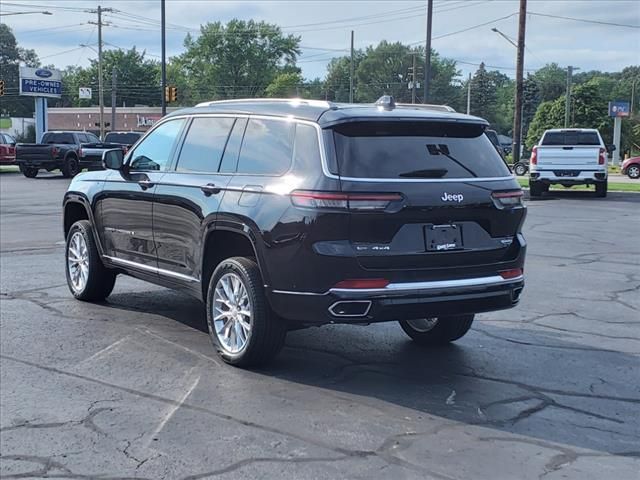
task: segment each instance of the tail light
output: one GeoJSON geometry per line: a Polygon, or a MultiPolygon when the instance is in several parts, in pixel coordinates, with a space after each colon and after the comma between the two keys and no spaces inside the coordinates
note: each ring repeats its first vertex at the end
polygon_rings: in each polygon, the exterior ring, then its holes
{"type": "Polygon", "coordinates": [[[83,157],[83,152],[82,147],[79,147],[78,152],[78,157],[81,158],[83,157]]]}
{"type": "Polygon", "coordinates": [[[348,279],[337,283],[333,288],[338,289],[376,289],[385,288],[390,282],[389,280],[380,278],[373,278],[369,279],[348,279]]]}
{"type": "Polygon", "coordinates": [[[512,190],[514,191],[496,192],[492,192],[492,197],[499,207],[513,207],[522,205],[523,191],[521,190],[512,190]]]}
{"type": "Polygon", "coordinates": [[[606,149],[604,148],[600,148],[599,153],[599,165],[605,165],[606,163],[606,149]]]}
{"type": "Polygon", "coordinates": [[[533,146],[530,160],[530,164],[533,165],[537,165],[537,146],[533,146]]]}
{"type": "Polygon", "coordinates": [[[329,192],[303,191],[299,190],[291,193],[290,196],[294,206],[306,208],[320,208],[344,210],[353,210],[382,211],[388,208],[391,203],[399,201],[403,199],[402,195],[395,193],[351,193],[329,192]]]}
{"type": "Polygon", "coordinates": [[[55,158],[58,152],[58,148],[54,146],[51,149],[51,155],[54,159],[55,158]]]}
{"type": "Polygon", "coordinates": [[[513,269],[501,271],[500,270],[499,275],[505,280],[519,277],[523,275],[523,269],[521,268],[515,268],[517,269],[513,269]]]}

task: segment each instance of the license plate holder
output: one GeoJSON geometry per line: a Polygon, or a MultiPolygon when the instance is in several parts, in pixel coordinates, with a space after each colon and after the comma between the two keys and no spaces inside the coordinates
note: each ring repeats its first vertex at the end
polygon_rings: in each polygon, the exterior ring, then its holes
{"type": "Polygon", "coordinates": [[[425,227],[425,236],[426,250],[438,252],[462,249],[463,248],[462,229],[460,225],[454,224],[441,224],[439,225],[429,225],[425,227]]]}

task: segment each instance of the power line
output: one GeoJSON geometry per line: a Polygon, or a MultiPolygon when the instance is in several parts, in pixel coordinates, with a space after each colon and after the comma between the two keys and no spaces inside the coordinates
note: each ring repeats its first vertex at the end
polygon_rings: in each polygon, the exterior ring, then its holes
{"type": "Polygon", "coordinates": [[[581,18],[570,17],[557,15],[538,13],[529,11],[528,14],[531,15],[551,18],[567,20],[601,25],[621,27],[629,28],[640,29],[640,25],[624,24],[585,19],[581,18]]]}

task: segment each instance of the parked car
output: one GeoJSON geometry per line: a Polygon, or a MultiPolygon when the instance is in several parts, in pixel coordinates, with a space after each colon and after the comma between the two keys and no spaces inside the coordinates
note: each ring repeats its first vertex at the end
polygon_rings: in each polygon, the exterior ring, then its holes
{"type": "Polygon", "coordinates": [[[16,160],[22,173],[29,178],[35,178],[41,168],[50,171],[58,169],[62,171],[63,176],[69,178],[73,177],[79,173],[85,168],[102,169],[102,153],[107,150],[115,148],[123,148],[118,144],[106,144],[100,141],[98,137],[89,132],[61,131],[51,131],[43,134],[41,142],[34,144],[18,144],[16,148],[16,160]]]}
{"type": "Polygon", "coordinates": [[[499,142],[505,154],[505,155],[509,155],[512,151],[513,139],[510,137],[503,135],[499,134],[498,137],[499,142]]]}
{"type": "Polygon", "coordinates": [[[498,152],[500,156],[504,159],[505,155],[505,153],[499,141],[498,135],[496,131],[491,129],[487,129],[486,128],[485,133],[498,152]]]}
{"type": "Polygon", "coordinates": [[[622,174],[627,176],[632,179],[640,179],[640,157],[631,157],[624,161],[621,166],[621,170],[622,174]]]}
{"type": "Polygon", "coordinates": [[[16,155],[15,151],[16,141],[11,135],[4,133],[0,133],[0,165],[10,165],[15,164],[16,155]]]}
{"type": "Polygon", "coordinates": [[[551,129],[545,131],[538,145],[533,147],[530,162],[530,195],[533,197],[541,195],[543,191],[548,191],[550,184],[560,184],[566,187],[577,185],[595,185],[596,196],[606,197],[608,184],[607,153],[613,151],[615,147],[605,145],[598,130],[592,129],[551,129]]]}
{"type": "Polygon", "coordinates": [[[78,300],[101,301],[110,294],[119,273],[187,292],[206,303],[207,324],[213,344],[226,362],[243,366],[264,363],[281,349],[288,329],[334,323],[364,324],[396,320],[409,337],[422,345],[442,344],[459,339],[470,329],[476,313],[510,308],[517,304],[524,285],[523,268],[526,244],[521,231],[526,212],[520,187],[484,133],[487,123],[479,117],[397,105],[387,96],[374,105],[338,105],[323,101],[253,100],[210,102],[165,116],[123,157],[121,148],[105,152],[104,163],[108,170],[83,173],[72,181],[64,197],[64,231],[66,238],[66,276],[70,291],[78,300]]]}
{"type": "Polygon", "coordinates": [[[105,136],[105,143],[119,144],[127,147],[127,149],[132,147],[143,135],[143,132],[127,131],[122,132],[108,132],[105,136]]]}

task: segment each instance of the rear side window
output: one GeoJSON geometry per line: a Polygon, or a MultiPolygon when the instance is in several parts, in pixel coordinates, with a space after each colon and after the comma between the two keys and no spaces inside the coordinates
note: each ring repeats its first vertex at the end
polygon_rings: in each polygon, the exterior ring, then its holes
{"type": "Polygon", "coordinates": [[[334,138],[339,174],[344,177],[397,179],[410,178],[455,178],[500,177],[507,176],[511,173],[484,132],[484,126],[475,124],[426,122],[356,122],[337,126],[334,130],[334,138]]]}
{"type": "Polygon", "coordinates": [[[42,138],[42,144],[73,144],[75,143],[73,135],[70,133],[45,133],[42,138]]]}
{"type": "Polygon", "coordinates": [[[234,123],[234,118],[204,117],[196,117],[193,120],[187,134],[179,156],[177,167],[177,171],[182,172],[202,172],[213,173],[217,172],[227,141],[230,132],[234,123]]]}
{"type": "Polygon", "coordinates": [[[290,167],[292,159],[295,122],[257,119],[250,119],[247,126],[241,148],[237,171],[242,174],[273,175],[280,175],[286,172],[290,167]]]}
{"type": "Polygon", "coordinates": [[[541,145],[550,146],[562,146],[566,145],[570,146],[579,145],[600,146],[600,140],[597,132],[561,131],[563,132],[549,132],[545,134],[541,145]]]}
{"type": "Polygon", "coordinates": [[[307,171],[317,169],[321,164],[321,160],[319,148],[318,135],[316,128],[306,124],[299,123],[296,127],[295,138],[295,145],[294,160],[296,167],[303,171],[307,171]]]}

